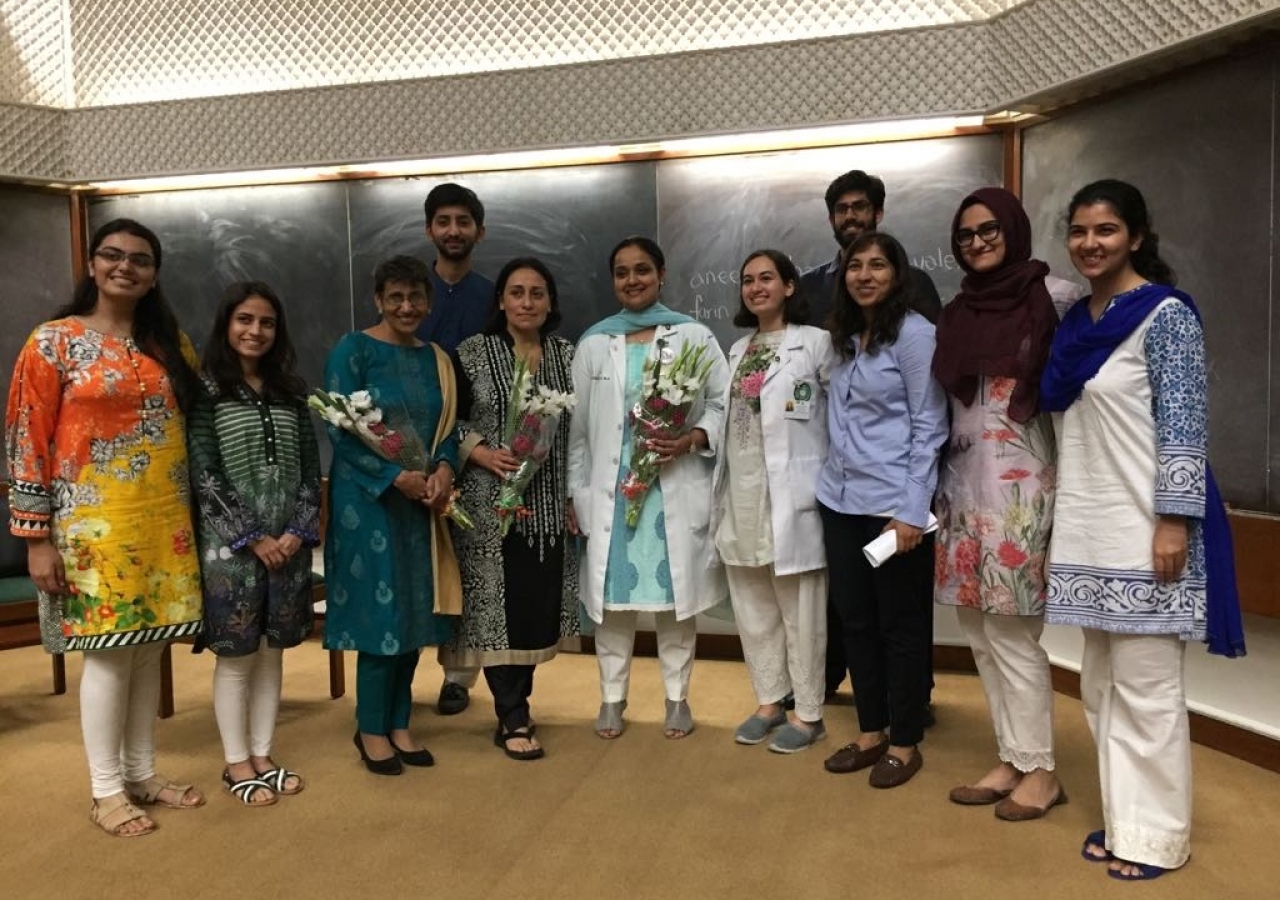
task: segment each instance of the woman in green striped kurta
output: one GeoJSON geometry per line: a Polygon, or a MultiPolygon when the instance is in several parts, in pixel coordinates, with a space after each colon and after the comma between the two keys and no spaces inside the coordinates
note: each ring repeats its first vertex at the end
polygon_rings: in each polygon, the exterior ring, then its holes
{"type": "Polygon", "coordinates": [[[283,649],[300,643],[312,630],[310,579],[312,547],[318,545],[320,464],[317,444],[304,403],[305,386],[293,372],[294,358],[280,301],[266,284],[246,282],[230,285],[216,317],[203,362],[205,389],[188,422],[191,475],[198,513],[197,527],[204,591],[204,643],[218,655],[214,678],[214,706],[225,750],[224,786],[247,805],[267,805],[303,789],[302,777],[275,764],[270,753],[280,694],[283,649]]]}

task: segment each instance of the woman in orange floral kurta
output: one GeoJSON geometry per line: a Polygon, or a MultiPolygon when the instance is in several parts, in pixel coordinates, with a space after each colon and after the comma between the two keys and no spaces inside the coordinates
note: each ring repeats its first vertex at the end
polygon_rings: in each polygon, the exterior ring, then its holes
{"type": "Polygon", "coordinates": [[[161,653],[167,641],[200,630],[201,593],[190,511],[183,409],[194,385],[193,351],[161,296],[157,281],[161,250],[153,233],[131,220],[115,220],[98,231],[91,245],[90,275],[58,318],[37,328],[22,349],[15,368],[6,415],[7,450],[12,478],[10,530],[28,541],[28,569],[39,591],[42,637],[49,652],[86,651],[81,688],[82,722],[95,801],[90,818],[118,837],[146,834],[156,826],[135,804],[155,803],[185,809],[204,803],[199,791],[155,776],[153,738],[161,653]]]}

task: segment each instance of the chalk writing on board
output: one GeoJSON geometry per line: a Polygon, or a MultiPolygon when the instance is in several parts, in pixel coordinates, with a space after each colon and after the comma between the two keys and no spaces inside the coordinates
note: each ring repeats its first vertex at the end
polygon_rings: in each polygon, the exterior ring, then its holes
{"type": "Polygon", "coordinates": [[[955,256],[950,252],[940,247],[935,252],[916,257],[911,257],[910,261],[913,266],[926,272],[945,271],[956,271],[960,269],[955,256]]]}

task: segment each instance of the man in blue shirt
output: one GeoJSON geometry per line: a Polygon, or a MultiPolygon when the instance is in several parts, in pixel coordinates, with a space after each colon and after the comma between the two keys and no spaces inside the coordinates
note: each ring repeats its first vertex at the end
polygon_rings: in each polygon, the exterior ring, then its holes
{"type": "Polygon", "coordinates": [[[462,340],[480,332],[487,322],[494,298],[494,282],[472,270],[472,253],[485,233],[483,204],[472,190],[454,183],[443,183],[432,189],[425,200],[426,234],[437,250],[437,257],[431,269],[432,303],[430,312],[418,329],[417,335],[425,341],[434,342],[451,355],[462,340]]]}
{"type": "MultiPolygon", "coordinates": [[[[485,233],[483,204],[472,190],[454,183],[443,183],[430,190],[425,202],[426,232],[438,254],[430,273],[432,292],[431,310],[417,331],[419,338],[437,344],[451,355],[463,340],[481,332],[487,322],[494,301],[495,283],[472,270],[472,252],[485,233]]],[[[445,667],[445,679],[438,698],[437,710],[440,715],[460,714],[469,704],[469,690],[475,685],[479,669],[445,667]]]]}
{"type": "MultiPolygon", "coordinates": [[[[808,302],[811,325],[824,328],[830,312],[836,279],[841,276],[840,258],[844,249],[863,233],[876,231],[883,217],[886,192],[884,182],[879,178],[855,169],[842,174],[829,184],[825,194],[828,216],[839,250],[832,262],[809,269],[801,275],[800,291],[808,302]]],[[[833,696],[847,675],[847,664],[839,622],[834,607],[828,604],[828,640],[826,664],[826,683],[828,700],[833,696]]],[[[913,296],[912,308],[936,325],[941,310],[941,301],[935,285],[927,273],[917,267],[908,267],[908,276],[913,296]]]]}

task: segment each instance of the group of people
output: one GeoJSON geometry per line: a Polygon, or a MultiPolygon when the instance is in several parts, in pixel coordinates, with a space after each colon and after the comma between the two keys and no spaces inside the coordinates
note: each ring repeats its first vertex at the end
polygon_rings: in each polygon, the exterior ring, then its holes
{"type": "MultiPolygon", "coordinates": [[[[1084,299],[1031,255],[1030,222],[1017,197],[1002,188],[979,188],[962,201],[951,225],[952,250],[966,278],[946,307],[897,239],[878,230],[886,196],[881,180],[855,169],[832,182],[825,201],[840,252],[835,262],[802,275],[784,252],[762,248],[741,263],[738,325],[748,332],[724,355],[709,329],[663,303],[665,256],[649,237],[625,238],[607,260],[620,311],[587,329],[576,345],[555,334],[561,308],[553,273],[535,257],[511,259],[492,284],[470,266],[484,229],[484,205],[467,187],[440,184],[426,197],[426,232],[439,253],[433,266],[403,255],[380,262],[374,276],[375,325],[342,337],[327,357],[324,388],[350,397],[364,391],[405,445],[389,454],[333,424],[325,555],[325,646],[357,652],[355,749],[370,772],[388,776],[435,760],[409,726],[419,651],[436,645],[445,673],[438,711],[460,713],[481,670],[495,700],[494,744],[517,761],[544,755],[530,708],[535,668],[591,620],[602,698],[593,729],[604,740],[623,735],[637,614],[652,614],[666,701],[664,736],[680,740],[696,727],[688,699],[698,615],[729,596],[757,706],[733,732],[737,742],[795,754],[825,737],[823,702],[848,673],[854,689],[858,736],[824,761],[831,773],[869,770],[872,787],[896,788],[919,772],[930,707],[933,603],[956,606],[989,702],[999,755],[994,768],[949,795],[1012,821],[1039,818],[1067,799],[1055,767],[1049,661],[1038,640],[1045,621],[1083,628],[1082,698],[1098,749],[1105,828],[1088,836],[1081,853],[1120,879],[1150,879],[1187,861],[1190,835],[1190,747],[1182,679],[1183,642],[1207,640],[1213,653],[1243,653],[1226,521],[1207,460],[1206,362],[1199,313],[1161,258],[1144,199],[1134,186],[1108,179],[1082,187],[1068,207],[1070,258],[1091,289],[1084,299]],[[517,370],[545,390],[575,394],[515,517],[499,507],[499,490],[522,459],[505,440],[517,370]],[[692,355],[703,362],[678,428],[637,432],[653,369],[692,355]],[[637,451],[656,457],[659,474],[635,511],[621,491],[637,451]],[[456,502],[472,516],[471,528],[450,520],[456,502]]],[[[47,648],[85,651],[81,709],[96,823],[114,836],[142,836],[157,826],[142,806],[200,807],[203,793],[155,774],[153,736],[161,647],[186,635],[215,653],[214,708],[224,748],[223,787],[247,806],[271,805],[306,784],[271,756],[283,651],[312,632],[310,550],[321,542],[320,462],[281,302],[268,284],[230,285],[199,361],[159,290],[160,240],[140,223],[116,219],[92,236],[88,274],[70,304],[34,332],[19,357],[7,407],[12,531],[27,539],[47,648]]]]}

